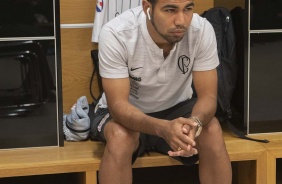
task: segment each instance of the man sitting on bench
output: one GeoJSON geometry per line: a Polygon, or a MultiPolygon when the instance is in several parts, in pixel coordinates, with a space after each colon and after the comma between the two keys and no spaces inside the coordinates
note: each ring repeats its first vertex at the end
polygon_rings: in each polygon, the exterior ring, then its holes
{"type": "Polygon", "coordinates": [[[146,151],[154,151],[171,156],[180,161],[185,165],[191,165],[199,161],[199,176],[202,184],[231,184],[232,176],[231,163],[224,142],[220,125],[215,116],[217,101],[217,75],[216,68],[219,63],[216,44],[216,40],[213,28],[207,20],[193,13],[194,5],[193,0],[143,0],[142,5],[133,9],[128,10],[110,21],[103,27],[99,39],[99,66],[104,92],[95,110],[95,118],[91,125],[91,131],[90,135],[92,140],[99,140],[106,143],[105,149],[99,171],[99,184],[127,184],[132,183],[132,163],[146,151]],[[193,97],[192,80],[198,97],[193,97]]]}

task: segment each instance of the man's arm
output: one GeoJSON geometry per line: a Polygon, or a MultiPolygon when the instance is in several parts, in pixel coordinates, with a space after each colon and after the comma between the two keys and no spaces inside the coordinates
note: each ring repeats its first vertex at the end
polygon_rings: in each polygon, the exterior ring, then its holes
{"type": "Polygon", "coordinates": [[[116,122],[134,131],[146,133],[154,135],[158,135],[159,134],[158,130],[161,129],[155,127],[160,127],[164,124],[159,120],[149,117],[129,103],[128,98],[129,98],[130,84],[129,78],[114,79],[102,78],[103,88],[105,92],[107,100],[108,107],[110,111],[111,115],[116,122]]]}
{"type": "Polygon", "coordinates": [[[204,71],[194,71],[193,74],[193,81],[197,95],[197,102],[194,107],[192,113],[191,117],[192,116],[197,117],[202,123],[204,127],[208,122],[212,121],[211,120],[214,116],[216,111],[217,101],[217,73],[216,69],[212,69],[214,70],[204,71]]]}
{"type": "MultiPolygon", "coordinates": [[[[216,69],[212,69],[214,70],[204,71],[194,71],[193,74],[193,81],[197,95],[197,101],[193,108],[191,116],[197,117],[202,123],[204,127],[214,116],[216,110],[217,98],[217,73],[216,69]]],[[[185,125],[183,131],[183,133],[187,134],[190,138],[194,139],[195,137],[196,129],[190,126],[185,125]]],[[[170,151],[169,154],[171,156],[178,156],[185,155],[185,153],[181,151],[170,151]]],[[[188,150],[192,149],[190,148],[192,147],[188,146],[188,150]]]]}
{"type": "Polygon", "coordinates": [[[118,123],[131,130],[158,136],[164,138],[171,147],[176,151],[178,147],[182,147],[184,149],[189,145],[195,145],[194,141],[182,132],[182,124],[188,124],[191,126],[195,126],[192,121],[188,121],[184,118],[179,118],[170,122],[166,120],[159,119],[151,117],[145,114],[139,110],[129,103],[128,98],[129,98],[130,84],[129,78],[116,79],[112,79],[102,78],[103,88],[105,92],[109,109],[114,121],[118,123]]]}

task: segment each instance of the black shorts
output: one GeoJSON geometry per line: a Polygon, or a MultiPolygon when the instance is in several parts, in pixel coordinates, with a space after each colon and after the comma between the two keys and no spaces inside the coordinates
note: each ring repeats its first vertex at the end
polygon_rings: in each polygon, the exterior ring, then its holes
{"type": "MultiPolygon", "coordinates": [[[[172,150],[165,140],[157,136],[140,133],[139,142],[140,140],[139,146],[137,150],[134,154],[132,160],[133,164],[137,157],[138,157],[149,151],[155,151],[167,155],[169,150],[172,150]]],[[[190,117],[193,107],[197,99],[193,98],[182,102],[168,109],[158,112],[152,113],[148,113],[149,116],[161,119],[172,120],[181,117],[186,117],[186,118],[190,117]]],[[[108,109],[102,108],[104,109],[98,109],[95,115],[94,119],[91,123],[90,140],[98,140],[104,142],[106,142],[104,135],[104,128],[107,122],[112,119],[109,113],[108,109]]],[[[198,154],[190,157],[173,157],[181,162],[185,165],[191,165],[195,164],[198,160],[198,154]]]]}

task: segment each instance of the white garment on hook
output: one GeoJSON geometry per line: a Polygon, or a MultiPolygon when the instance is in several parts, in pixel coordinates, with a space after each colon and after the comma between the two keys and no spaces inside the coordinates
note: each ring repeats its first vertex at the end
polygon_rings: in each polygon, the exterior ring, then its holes
{"type": "Polygon", "coordinates": [[[97,0],[95,14],[93,29],[92,34],[92,42],[98,42],[99,35],[101,30],[102,26],[110,20],[119,15],[125,11],[132,8],[142,5],[142,0],[97,0]]]}

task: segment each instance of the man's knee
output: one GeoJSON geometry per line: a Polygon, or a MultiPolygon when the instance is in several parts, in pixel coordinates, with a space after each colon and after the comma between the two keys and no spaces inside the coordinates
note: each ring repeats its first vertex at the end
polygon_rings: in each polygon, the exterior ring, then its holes
{"type": "Polygon", "coordinates": [[[209,123],[204,126],[200,135],[197,139],[196,141],[198,146],[202,147],[202,149],[207,149],[216,150],[221,149],[226,146],[224,146],[224,142],[223,138],[222,131],[219,121],[214,117],[209,123]]]}
{"type": "Polygon", "coordinates": [[[222,134],[222,130],[219,122],[217,118],[215,117],[213,117],[212,120],[203,127],[202,132],[204,134],[207,136],[214,136],[218,135],[221,136],[222,134]]]}
{"type": "Polygon", "coordinates": [[[106,146],[108,150],[109,151],[114,153],[121,152],[126,153],[131,153],[131,154],[138,148],[139,142],[139,134],[138,132],[132,131],[115,122],[111,121],[105,126],[104,133],[106,141],[106,146]]]}

